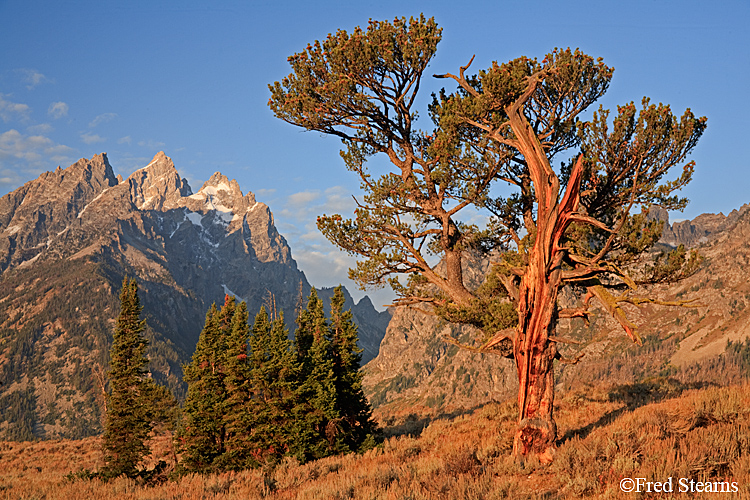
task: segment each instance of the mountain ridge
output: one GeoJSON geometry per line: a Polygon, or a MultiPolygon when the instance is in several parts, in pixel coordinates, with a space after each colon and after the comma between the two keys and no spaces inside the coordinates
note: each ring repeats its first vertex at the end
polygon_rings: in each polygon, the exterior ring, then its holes
{"type": "MultiPolygon", "coordinates": [[[[113,324],[119,307],[117,296],[123,276],[137,277],[147,327],[151,375],[179,395],[183,393],[181,365],[189,361],[210,303],[222,303],[229,292],[246,301],[252,316],[264,305],[286,312],[287,326],[293,332],[295,313],[311,288],[293,258],[288,243],[275,227],[271,210],[251,192],[243,194],[237,182],[215,172],[195,194],[165,152],[159,152],[150,163],[124,179],[116,177],[105,152],[45,174],[0,198],[0,369],[5,382],[0,388],[0,435],[7,438],[82,437],[101,431],[102,387],[113,324]]],[[[350,302],[367,360],[376,354],[388,313],[377,313],[369,301],[350,302]]]]}

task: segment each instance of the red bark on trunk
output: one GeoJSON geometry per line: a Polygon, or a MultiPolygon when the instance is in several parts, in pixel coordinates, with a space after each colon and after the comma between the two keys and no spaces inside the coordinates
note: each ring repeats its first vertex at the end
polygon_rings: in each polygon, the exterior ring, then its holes
{"type": "MultiPolygon", "coordinates": [[[[572,171],[565,194],[558,204],[556,188],[543,193],[547,195],[546,203],[539,203],[537,215],[537,230],[533,246],[528,255],[529,261],[520,285],[517,309],[519,317],[518,331],[514,343],[514,353],[519,381],[519,420],[514,442],[514,455],[519,458],[533,456],[543,463],[550,463],[554,457],[557,429],[553,416],[554,396],[554,383],[553,362],[557,352],[555,343],[548,339],[553,336],[556,325],[558,292],[561,285],[561,268],[564,251],[560,247],[560,241],[578,207],[579,193],[582,165],[579,157],[572,171]]],[[[551,179],[553,174],[548,176],[550,186],[557,180],[551,179]]]]}
{"type": "Polygon", "coordinates": [[[554,332],[559,278],[555,272],[552,277],[548,275],[542,252],[532,251],[532,259],[522,280],[519,292],[518,312],[519,316],[519,327],[514,346],[514,353],[519,381],[519,392],[518,396],[519,412],[518,427],[514,441],[514,454],[518,457],[535,456],[543,463],[550,463],[554,454],[557,429],[553,416],[554,394],[553,361],[557,351],[555,343],[547,340],[554,332]]]}

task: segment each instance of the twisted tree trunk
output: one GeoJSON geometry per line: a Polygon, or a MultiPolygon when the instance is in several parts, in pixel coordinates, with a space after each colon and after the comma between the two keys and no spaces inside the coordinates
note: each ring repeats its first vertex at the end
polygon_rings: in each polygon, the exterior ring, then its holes
{"type": "Polygon", "coordinates": [[[553,361],[557,353],[555,343],[548,340],[554,334],[556,306],[559,282],[550,282],[544,262],[531,262],[522,280],[519,292],[519,324],[514,346],[514,352],[519,382],[518,404],[519,408],[518,426],[514,441],[514,453],[517,457],[536,456],[543,463],[551,463],[554,453],[557,430],[553,416],[554,394],[553,361]]]}
{"type": "Polygon", "coordinates": [[[514,454],[518,457],[535,456],[543,463],[551,462],[554,454],[557,431],[553,416],[554,394],[553,362],[557,354],[556,343],[550,340],[554,335],[557,319],[557,301],[559,289],[562,283],[562,265],[565,251],[559,244],[567,227],[577,215],[582,167],[580,157],[572,169],[565,194],[560,202],[555,201],[549,204],[547,210],[538,209],[537,233],[529,255],[529,261],[520,285],[517,308],[519,319],[518,329],[514,344],[514,352],[519,380],[519,420],[514,442],[514,454]]]}
{"type": "Polygon", "coordinates": [[[536,220],[533,229],[534,243],[528,254],[528,262],[520,284],[517,308],[519,319],[518,329],[514,343],[514,353],[519,381],[519,420],[514,442],[514,455],[519,458],[534,455],[543,463],[551,462],[554,454],[557,429],[553,416],[554,392],[553,361],[557,353],[556,344],[550,340],[556,324],[558,290],[561,285],[561,268],[565,251],[560,244],[565,231],[576,215],[580,198],[582,167],[581,157],[574,163],[563,198],[559,199],[560,183],[537,136],[522,111],[523,104],[535,90],[538,81],[532,79],[524,95],[507,110],[512,129],[516,136],[515,145],[525,158],[530,178],[533,184],[536,208],[536,220]]]}

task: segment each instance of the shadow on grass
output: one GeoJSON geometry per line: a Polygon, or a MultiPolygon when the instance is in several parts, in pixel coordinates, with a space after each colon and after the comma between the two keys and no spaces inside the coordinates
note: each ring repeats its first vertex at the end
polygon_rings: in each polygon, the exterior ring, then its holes
{"type": "Polygon", "coordinates": [[[596,421],[578,429],[568,430],[558,441],[558,446],[575,437],[584,439],[595,429],[609,425],[626,412],[631,412],[640,407],[680,396],[685,390],[700,389],[710,387],[719,387],[719,384],[711,382],[695,382],[685,384],[676,379],[667,377],[657,377],[647,379],[641,382],[614,386],[608,393],[609,402],[621,402],[624,406],[606,413],[596,421]]]}
{"type": "Polygon", "coordinates": [[[433,422],[441,420],[452,420],[460,416],[470,414],[483,405],[479,405],[470,409],[460,408],[449,411],[441,411],[435,414],[419,415],[411,413],[403,417],[389,417],[385,419],[383,427],[381,429],[382,436],[386,438],[402,436],[419,437],[427,426],[433,422]]]}

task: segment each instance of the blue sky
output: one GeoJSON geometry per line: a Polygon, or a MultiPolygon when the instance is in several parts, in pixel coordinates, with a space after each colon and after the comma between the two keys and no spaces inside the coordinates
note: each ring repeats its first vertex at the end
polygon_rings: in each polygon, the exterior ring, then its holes
{"type": "MultiPolygon", "coordinates": [[[[299,130],[273,117],[266,104],[269,96],[267,85],[289,73],[286,57],[339,28],[350,30],[368,20],[417,15],[435,16],[444,36],[428,73],[455,72],[475,54],[474,70],[523,55],[541,58],[555,47],[577,47],[616,68],[612,85],[601,103],[609,108],[650,95],[652,101],[669,103],[678,115],[688,106],[697,114],[708,116],[708,129],[692,157],[698,163],[693,183],[683,192],[692,200],[681,219],[707,212],[728,212],[750,201],[750,170],[745,149],[745,120],[750,113],[747,95],[750,67],[750,3],[745,1],[533,2],[476,1],[459,6],[459,2],[357,1],[194,2],[34,1],[0,0],[0,196],[60,164],[64,168],[78,159],[106,151],[116,172],[126,177],[163,149],[196,191],[215,170],[223,172],[272,208],[278,229],[289,241],[295,259],[314,286],[332,286],[342,282],[359,298],[355,285],[346,280],[346,270],[354,260],[336,251],[315,229],[315,217],[321,213],[350,213],[359,184],[338,158],[339,141],[299,130]]],[[[430,78],[423,84],[422,116],[430,93],[447,83],[430,78]]],[[[387,303],[390,295],[380,292],[373,299],[377,305],[387,303]]]]}

